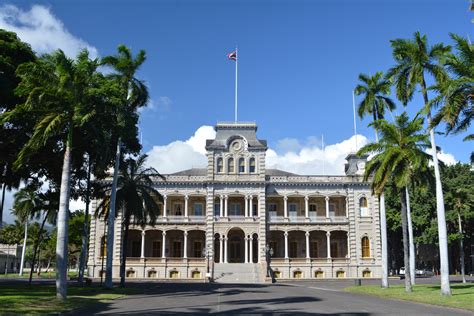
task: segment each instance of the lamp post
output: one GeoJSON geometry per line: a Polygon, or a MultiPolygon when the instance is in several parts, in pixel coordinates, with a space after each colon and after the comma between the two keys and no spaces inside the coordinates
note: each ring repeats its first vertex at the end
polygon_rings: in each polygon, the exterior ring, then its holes
{"type": "Polygon", "coordinates": [[[271,268],[270,263],[271,265],[271,256],[273,256],[274,252],[273,248],[272,248],[267,244],[266,244],[265,249],[267,268],[267,277],[270,277],[272,281],[272,283],[275,283],[275,281],[271,268]]]}
{"type": "Polygon", "coordinates": [[[209,260],[211,252],[210,246],[209,248],[203,248],[202,251],[204,258],[205,256],[206,262],[206,281],[210,283],[211,281],[211,276],[210,271],[209,260]]]}

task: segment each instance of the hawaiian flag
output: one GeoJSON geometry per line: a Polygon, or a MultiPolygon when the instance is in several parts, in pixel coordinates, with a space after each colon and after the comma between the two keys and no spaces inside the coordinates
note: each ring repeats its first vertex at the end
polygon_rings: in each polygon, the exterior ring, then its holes
{"type": "Polygon", "coordinates": [[[237,61],[237,51],[232,51],[234,52],[229,53],[227,56],[229,60],[232,60],[237,61]]]}

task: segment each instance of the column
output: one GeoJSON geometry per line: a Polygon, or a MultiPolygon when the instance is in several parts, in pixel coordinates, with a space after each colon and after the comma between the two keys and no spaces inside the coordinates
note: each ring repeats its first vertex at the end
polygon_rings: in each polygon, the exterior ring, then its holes
{"type": "Polygon", "coordinates": [[[167,196],[165,195],[163,195],[163,217],[166,218],[167,216],[167,196]]]}
{"type": "Polygon", "coordinates": [[[244,206],[245,210],[245,217],[249,217],[248,212],[248,200],[249,202],[248,196],[245,196],[245,208],[244,206]]]}
{"type": "Polygon", "coordinates": [[[145,232],[144,229],[141,233],[141,256],[140,256],[143,260],[145,257],[145,232]]]}
{"type": "Polygon", "coordinates": [[[329,196],[327,196],[325,197],[326,209],[326,218],[329,218],[329,198],[330,200],[329,196]]]}
{"type": "Polygon", "coordinates": [[[166,258],[166,232],[163,232],[162,235],[162,258],[166,258]]]}
{"type": "Polygon", "coordinates": [[[346,258],[350,258],[350,243],[349,232],[347,232],[347,253],[346,258]]]}
{"type": "Polygon", "coordinates": [[[220,236],[219,241],[219,263],[223,263],[223,243],[224,241],[222,236],[220,236]]]}
{"type": "Polygon", "coordinates": [[[225,195],[224,204],[224,217],[228,217],[228,197],[229,196],[225,195]]]}
{"type": "Polygon", "coordinates": [[[288,212],[287,205],[288,197],[286,196],[284,196],[284,218],[288,218],[288,212]]]}
{"type": "Polygon", "coordinates": [[[326,233],[327,239],[327,258],[331,258],[331,252],[330,237],[331,233],[329,232],[326,233]]]}
{"type": "Polygon", "coordinates": [[[253,263],[253,236],[250,236],[249,240],[250,246],[249,261],[251,263],[253,263]]]}
{"type": "Polygon", "coordinates": [[[228,263],[227,248],[228,250],[228,240],[227,236],[224,236],[224,263],[228,263]]]}
{"type": "Polygon", "coordinates": [[[310,257],[310,243],[309,241],[310,233],[308,232],[305,233],[306,241],[306,258],[309,259],[310,257]]]}
{"type": "Polygon", "coordinates": [[[244,263],[248,263],[248,238],[246,237],[244,238],[245,244],[245,258],[244,263]]]}
{"type": "Polygon", "coordinates": [[[183,258],[187,258],[187,238],[188,234],[186,230],[184,233],[184,241],[183,258]]]}
{"type": "Polygon", "coordinates": [[[224,196],[222,195],[220,195],[220,217],[224,217],[224,196]]]}
{"type": "Polygon", "coordinates": [[[346,213],[346,218],[348,218],[349,208],[349,198],[350,197],[346,196],[345,203],[346,209],[345,207],[346,213]]]}
{"type": "Polygon", "coordinates": [[[285,243],[285,259],[288,259],[289,258],[288,253],[288,232],[286,232],[284,233],[285,243]]]}
{"type": "Polygon", "coordinates": [[[305,217],[308,218],[309,218],[309,197],[307,196],[305,196],[305,217]]]}
{"type": "Polygon", "coordinates": [[[188,195],[185,195],[184,200],[185,198],[185,207],[184,205],[185,211],[184,209],[185,214],[185,218],[188,218],[188,203],[189,199],[188,195]]]}
{"type": "Polygon", "coordinates": [[[251,196],[253,195],[249,196],[249,210],[250,208],[249,215],[251,217],[253,217],[253,196],[251,196]]]}

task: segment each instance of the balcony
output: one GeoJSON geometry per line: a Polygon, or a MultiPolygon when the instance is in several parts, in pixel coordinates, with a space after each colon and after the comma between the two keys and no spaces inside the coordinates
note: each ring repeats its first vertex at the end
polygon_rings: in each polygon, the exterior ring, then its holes
{"type": "Polygon", "coordinates": [[[161,217],[161,221],[165,222],[174,223],[192,222],[193,223],[205,223],[205,216],[197,215],[191,215],[187,217],[183,216],[171,216],[161,217]]]}
{"type": "Polygon", "coordinates": [[[269,222],[272,223],[328,223],[348,223],[349,219],[345,216],[332,216],[328,217],[322,216],[311,216],[307,218],[304,216],[291,216],[286,218],[283,216],[276,216],[272,215],[274,216],[269,216],[269,222]]]}

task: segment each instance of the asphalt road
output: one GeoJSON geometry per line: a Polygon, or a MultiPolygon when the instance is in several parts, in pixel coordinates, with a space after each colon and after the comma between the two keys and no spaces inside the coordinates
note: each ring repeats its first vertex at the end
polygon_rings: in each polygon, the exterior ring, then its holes
{"type": "MultiPolygon", "coordinates": [[[[281,282],[274,284],[231,285],[227,284],[173,283],[150,283],[138,285],[146,288],[145,294],[128,296],[97,307],[93,310],[76,311],[75,315],[108,314],[120,315],[183,314],[197,315],[208,314],[226,315],[230,314],[265,315],[385,315],[473,315],[466,311],[433,306],[402,301],[388,300],[344,292],[342,288],[354,284],[348,281],[345,282],[281,282]]],[[[425,283],[431,283],[429,279],[425,283]]]]}

